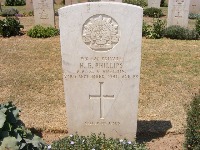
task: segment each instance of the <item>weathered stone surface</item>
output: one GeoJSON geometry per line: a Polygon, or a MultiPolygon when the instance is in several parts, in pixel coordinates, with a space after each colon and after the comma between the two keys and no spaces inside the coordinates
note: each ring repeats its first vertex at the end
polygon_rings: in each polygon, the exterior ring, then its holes
{"type": "Polygon", "coordinates": [[[168,6],[168,14],[167,25],[168,27],[174,25],[178,25],[183,27],[187,27],[188,25],[188,20],[189,10],[190,0],[170,0],[168,6]]]}
{"type": "Polygon", "coordinates": [[[39,24],[45,26],[53,26],[54,28],[55,24],[55,20],[54,9],[54,4],[53,0],[34,0],[33,3],[34,11],[34,15],[35,25],[39,24]]]}
{"type": "Polygon", "coordinates": [[[0,0],[1,5],[5,5],[6,0],[0,0]]]}
{"type": "Polygon", "coordinates": [[[196,14],[200,14],[200,0],[191,0],[190,5],[190,11],[188,12],[196,14]]]}
{"type": "Polygon", "coordinates": [[[160,6],[161,0],[148,0],[148,8],[154,7],[155,8],[160,8],[160,6]]]}
{"type": "Polygon", "coordinates": [[[26,0],[26,11],[28,12],[33,11],[33,0],[26,0]]]}
{"type": "Polygon", "coordinates": [[[121,2],[122,4],[122,0],[102,0],[100,1],[107,2],[121,2]]]}
{"type": "Polygon", "coordinates": [[[67,6],[59,9],[59,21],[62,59],[64,80],[65,95],[67,108],[68,130],[70,135],[76,132],[82,135],[87,135],[91,133],[97,133],[101,132],[106,134],[106,136],[111,137],[125,138],[133,139],[136,134],[139,87],[140,74],[141,52],[142,29],[143,11],[141,7],[119,3],[98,2],[96,3],[85,3],[67,6]]]}

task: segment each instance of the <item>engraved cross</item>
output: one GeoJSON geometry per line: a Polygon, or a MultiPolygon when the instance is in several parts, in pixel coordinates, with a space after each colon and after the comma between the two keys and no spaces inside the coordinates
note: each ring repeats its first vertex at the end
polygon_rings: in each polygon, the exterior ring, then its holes
{"type": "Polygon", "coordinates": [[[182,16],[180,16],[180,12],[179,11],[177,16],[174,17],[178,17],[182,18],[182,16]]]}
{"type": "Polygon", "coordinates": [[[40,14],[40,19],[48,19],[48,15],[45,11],[44,9],[40,14]]]}
{"type": "Polygon", "coordinates": [[[114,99],[114,95],[102,95],[102,86],[104,82],[99,82],[100,84],[100,94],[98,95],[89,95],[89,99],[96,99],[96,98],[100,99],[100,119],[104,119],[104,110],[102,104],[103,106],[103,99],[114,99]]]}

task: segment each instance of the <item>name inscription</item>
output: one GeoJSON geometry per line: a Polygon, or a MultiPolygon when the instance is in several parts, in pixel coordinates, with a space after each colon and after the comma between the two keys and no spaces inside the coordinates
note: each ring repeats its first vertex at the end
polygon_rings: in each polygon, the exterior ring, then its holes
{"type": "Polygon", "coordinates": [[[139,78],[139,75],[135,74],[128,74],[124,69],[124,61],[123,57],[80,57],[80,62],[78,68],[75,73],[64,72],[64,78],[67,79],[128,79],[139,78]]]}

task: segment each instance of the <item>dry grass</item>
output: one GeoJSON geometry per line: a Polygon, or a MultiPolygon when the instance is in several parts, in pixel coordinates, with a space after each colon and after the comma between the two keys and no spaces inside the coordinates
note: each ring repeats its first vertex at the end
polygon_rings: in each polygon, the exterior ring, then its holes
{"type": "Polygon", "coordinates": [[[40,128],[49,130],[53,128],[56,129],[64,129],[66,123],[65,110],[65,106],[63,94],[62,78],[62,74],[60,52],[59,37],[46,39],[32,39],[26,36],[20,37],[14,37],[7,39],[1,39],[0,57],[1,56],[0,62],[1,66],[0,81],[0,89],[1,93],[0,98],[1,102],[6,101],[13,100],[17,106],[21,107],[23,111],[22,114],[22,118],[26,124],[30,127],[40,128]]]}
{"type": "MultiPolygon", "coordinates": [[[[20,37],[2,38],[0,37],[0,86],[0,103],[12,100],[16,105],[22,109],[21,117],[26,126],[49,131],[66,131],[66,126],[67,122],[65,108],[65,104],[63,88],[60,50],[59,37],[55,37],[46,39],[33,39],[25,35],[20,37]]],[[[141,79],[140,90],[139,113],[139,120],[169,120],[172,124],[171,132],[178,132],[183,130],[185,123],[187,105],[192,98],[193,94],[200,89],[200,51],[200,41],[186,41],[163,39],[159,40],[143,39],[142,48],[142,56],[141,79]]],[[[21,23],[25,26],[25,31],[26,31],[33,26],[33,17],[20,18],[21,23]]],[[[57,25],[58,27],[58,18],[56,18],[57,25]]]]}
{"type": "Polygon", "coordinates": [[[191,99],[194,93],[198,92],[198,89],[200,89],[200,56],[199,52],[200,48],[200,41],[190,41],[170,40],[166,39],[156,40],[143,39],[142,56],[141,81],[140,92],[139,119],[144,120],[167,120],[171,121],[172,125],[172,129],[169,130],[174,132],[182,131],[185,124],[185,119],[186,115],[187,105],[191,99]]]}

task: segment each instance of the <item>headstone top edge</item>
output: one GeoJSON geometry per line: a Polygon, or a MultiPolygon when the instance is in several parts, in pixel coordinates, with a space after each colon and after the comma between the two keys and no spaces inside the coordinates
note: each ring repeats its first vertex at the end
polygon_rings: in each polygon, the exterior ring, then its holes
{"type": "Polygon", "coordinates": [[[77,7],[83,6],[86,5],[86,7],[89,3],[90,6],[97,5],[107,5],[120,6],[124,6],[131,7],[142,10],[143,12],[143,8],[139,6],[125,3],[121,3],[111,2],[105,2],[99,1],[101,2],[88,2],[75,4],[62,7],[58,9],[59,14],[60,12],[65,10],[66,9],[77,7]]]}

